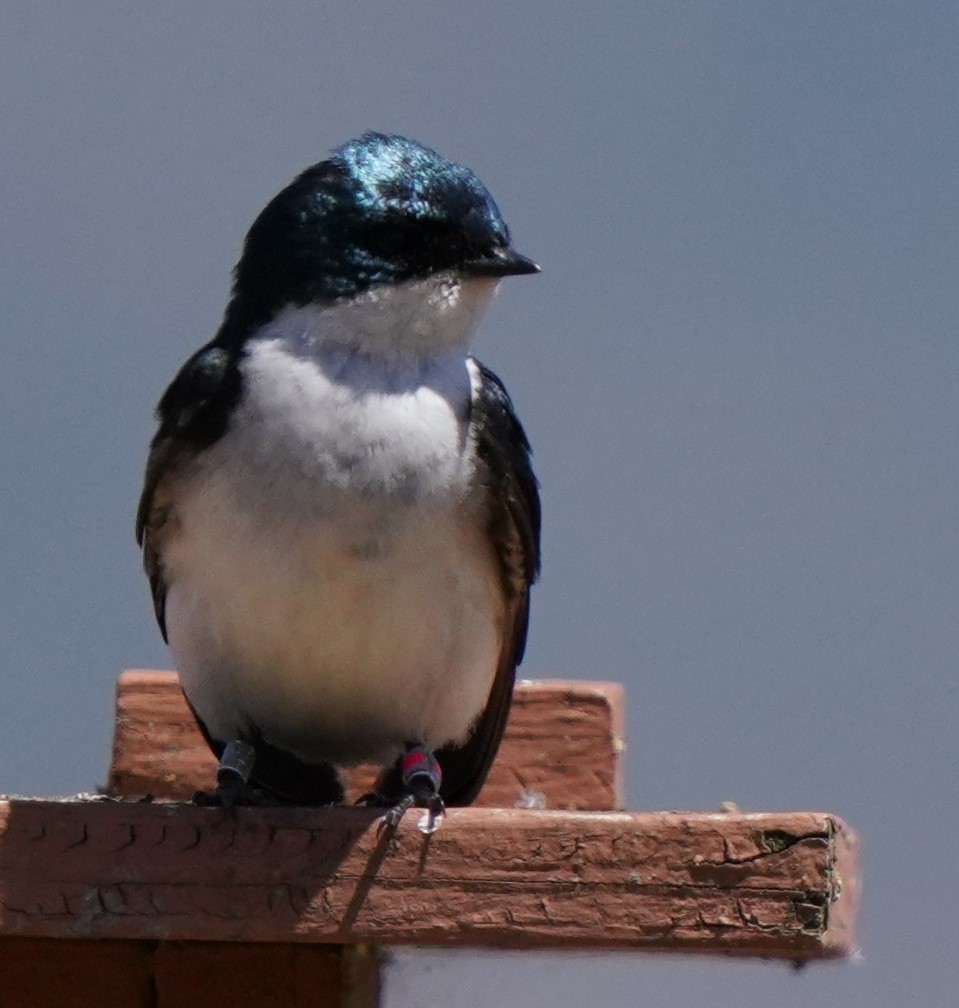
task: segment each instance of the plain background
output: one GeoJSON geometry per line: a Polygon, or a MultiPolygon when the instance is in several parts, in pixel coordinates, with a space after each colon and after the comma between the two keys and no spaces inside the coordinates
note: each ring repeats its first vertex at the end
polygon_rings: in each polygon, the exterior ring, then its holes
{"type": "Polygon", "coordinates": [[[713,809],[723,799],[749,810],[818,808],[839,813],[863,833],[866,855],[862,961],[791,971],[779,965],[634,956],[492,957],[402,954],[390,979],[389,1006],[769,1006],[946,1006],[957,1000],[957,713],[959,445],[956,434],[959,15],[954,0],[762,0],[520,4],[488,3],[7,3],[0,17],[0,306],[4,338],[0,385],[2,524],[0,789],[37,795],[91,789],[106,776],[115,675],[125,666],[167,666],[131,533],[153,403],[182,360],[216,329],[242,238],[255,213],[294,173],[365,128],[407,133],[474,168],[499,200],[520,249],[543,263],[542,276],[507,281],[476,349],[506,379],[534,443],[545,503],[545,575],[536,595],[526,675],[623,679],[629,692],[629,790],[633,808],[713,809]]]}

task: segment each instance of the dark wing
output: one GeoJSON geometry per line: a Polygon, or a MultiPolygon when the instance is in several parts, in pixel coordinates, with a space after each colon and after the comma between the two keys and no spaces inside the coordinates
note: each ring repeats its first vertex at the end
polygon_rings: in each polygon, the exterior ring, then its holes
{"type": "Polygon", "coordinates": [[[473,398],[470,432],[487,479],[488,531],[499,557],[507,608],[503,646],[488,703],[465,743],[442,748],[436,755],[443,772],[442,796],[448,805],[468,805],[475,799],[486,778],[502,738],[511,703],[516,668],[523,658],[527,634],[530,587],[538,577],[540,562],[540,502],[537,482],[530,464],[530,446],[504,386],[493,372],[473,359],[481,380],[473,398]]]}
{"type": "Polygon", "coordinates": [[[143,551],[143,563],[150,583],[156,617],[165,641],[167,637],[165,618],[166,585],[163,576],[162,543],[164,534],[175,520],[170,487],[177,473],[200,451],[217,440],[225,431],[229,410],[239,395],[239,377],[233,354],[220,346],[208,345],[192,356],[182,368],[161,399],[157,409],[159,428],[151,444],[143,487],[136,518],[136,538],[143,551]]]}

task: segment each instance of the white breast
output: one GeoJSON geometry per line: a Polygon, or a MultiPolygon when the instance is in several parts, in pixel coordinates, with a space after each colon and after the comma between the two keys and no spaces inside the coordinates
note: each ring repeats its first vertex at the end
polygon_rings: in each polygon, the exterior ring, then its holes
{"type": "Polygon", "coordinates": [[[253,723],[269,742],[305,757],[346,763],[389,758],[407,741],[421,741],[432,747],[463,739],[486,702],[500,651],[504,605],[497,567],[473,493],[475,474],[466,428],[471,379],[462,350],[431,357],[427,363],[391,361],[388,365],[339,346],[317,345],[309,332],[286,328],[252,343],[242,366],[244,393],[225,436],[201,456],[177,492],[175,531],[164,545],[169,640],[187,694],[213,736],[226,741],[253,723]]]}

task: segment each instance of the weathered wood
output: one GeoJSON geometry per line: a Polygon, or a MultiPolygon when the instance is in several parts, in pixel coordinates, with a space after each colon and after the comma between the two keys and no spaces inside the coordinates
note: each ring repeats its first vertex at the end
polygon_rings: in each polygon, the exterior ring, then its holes
{"type": "Polygon", "coordinates": [[[740,953],[797,960],[842,955],[850,951],[858,886],[854,835],[837,818],[820,813],[742,814],[634,814],[475,809],[452,810],[435,836],[425,837],[416,828],[417,813],[408,813],[392,840],[373,811],[362,808],[220,810],[168,804],[15,800],[0,804],[0,935],[73,938],[446,945],[530,948],[562,946],[740,953]]]}
{"type": "MultiPolygon", "coordinates": [[[[618,683],[546,680],[518,682],[505,738],[489,778],[475,804],[492,807],[534,806],[563,809],[606,810],[624,808],[622,777],[623,729],[623,690],[618,683]]],[[[107,788],[110,795],[180,800],[214,785],[215,764],[180,690],[175,672],[129,671],[119,678],[112,759],[107,788]]],[[[350,792],[354,798],[370,790],[376,769],[359,768],[349,775],[350,792]]]]}
{"type": "Polygon", "coordinates": [[[37,1008],[41,1006],[73,1008],[195,1008],[374,1008],[379,1004],[378,955],[366,946],[205,942],[166,942],[114,940],[20,938],[5,936],[0,939],[0,1004],[5,1008],[37,1008]]]}

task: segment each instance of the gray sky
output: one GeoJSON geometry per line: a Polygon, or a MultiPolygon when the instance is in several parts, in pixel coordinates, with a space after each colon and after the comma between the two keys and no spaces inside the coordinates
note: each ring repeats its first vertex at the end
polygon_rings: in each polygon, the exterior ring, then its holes
{"type": "Polygon", "coordinates": [[[629,794],[633,808],[709,809],[728,799],[749,810],[818,808],[840,813],[860,830],[867,850],[862,962],[790,972],[781,966],[630,956],[541,958],[405,957],[393,978],[389,1004],[573,1006],[598,997],[607,1008],[839,1004],[847,1008],[954,1005],[959,973],[952,838],[959,834],[956,658],[959,653],[959,440],[956,433],[959,7],[931,0],[664,2],[558,5],[547,3],[312,3],[8,4],[0,15],[0,191],[3,219],[0,301],[6,350],[0,374],[2,560],[0,790],[43,794],[91,788],[105,779],[114,678],[124,666],[168,666],[131,535],[153,403],[186,354],[211,336],[227,299],[228,275],[253,215],[286,181],[333,146],[369,128],[406,133],[473,167],[499,200],[520,249],[542,262],[543,276],[507,283],[476,350],[507,382],[534,443],[545,504],[545,578],[536,593],[526,675],[623,679],[629,692],[629,794]]]}

